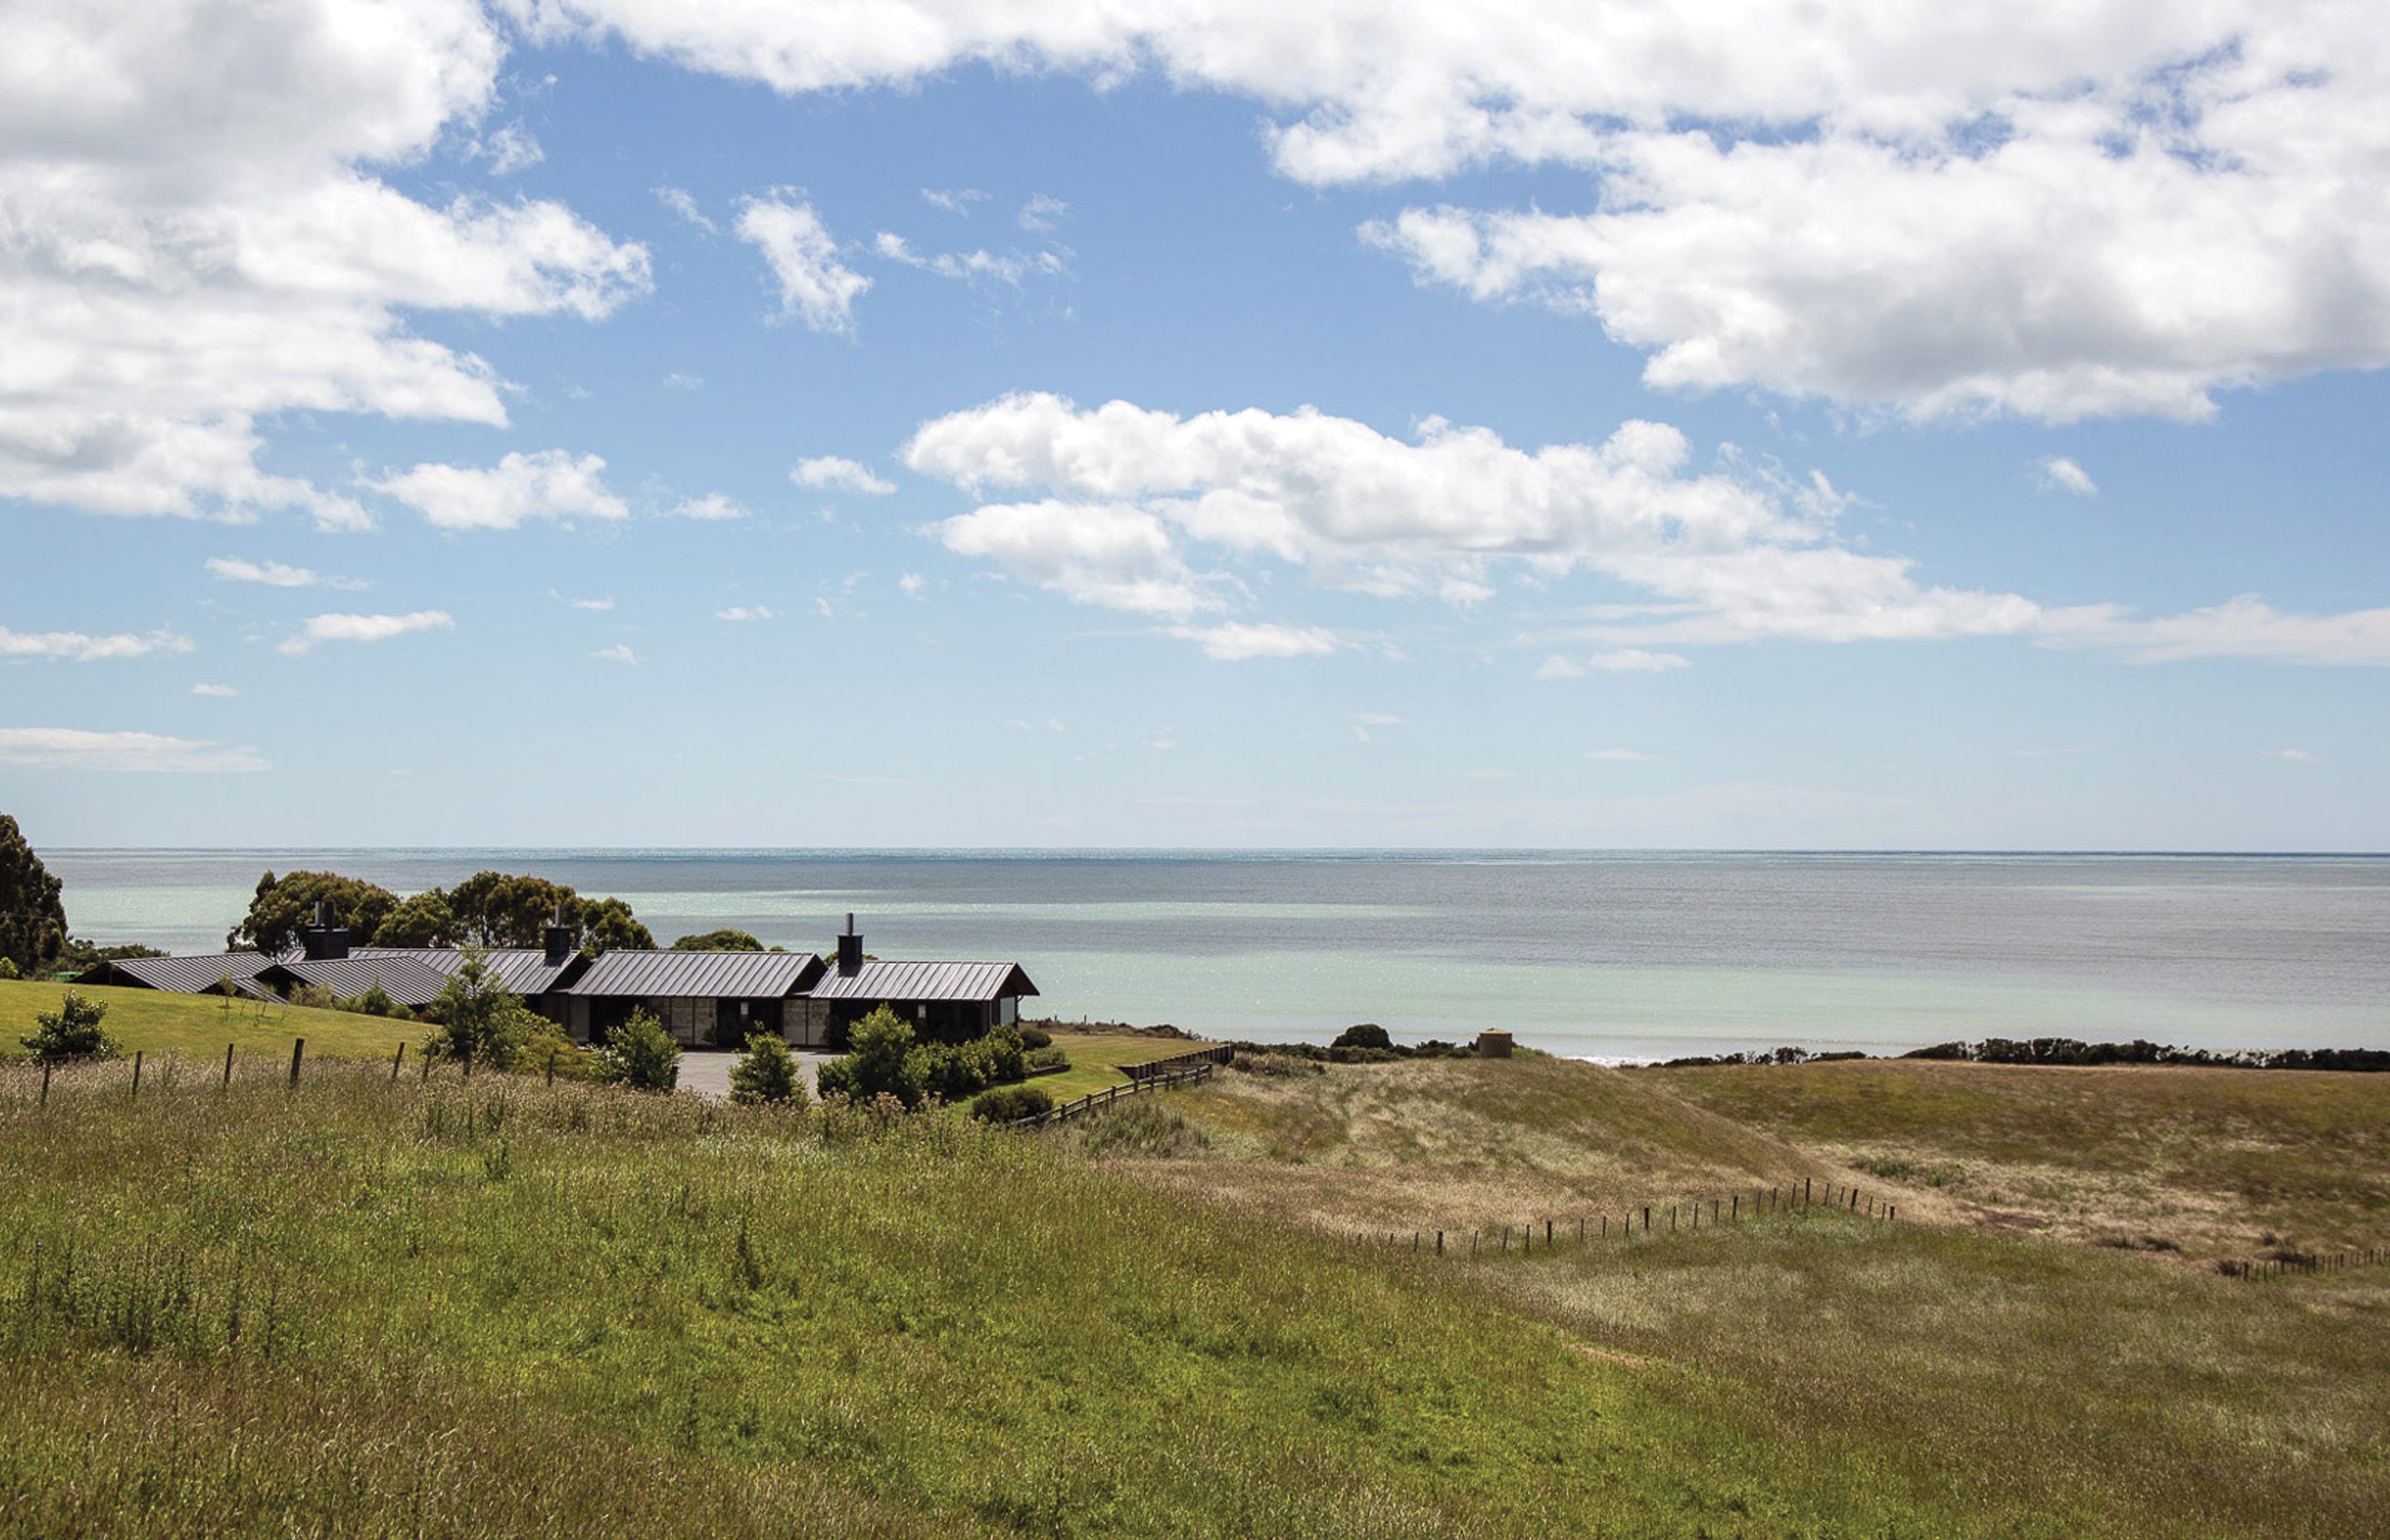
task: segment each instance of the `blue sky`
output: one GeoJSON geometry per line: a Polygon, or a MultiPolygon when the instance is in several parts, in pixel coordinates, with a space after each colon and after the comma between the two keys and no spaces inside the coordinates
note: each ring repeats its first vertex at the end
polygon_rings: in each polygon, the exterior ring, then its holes
{"type": "Polygon", "coordinates": [[[2058,7],[2025,37],[1825,7],[1792,35],[1664,6],[1615,36],[1578,7],[1492,6],[1458,41],[1431,8],[1323,7],[1310,28],[1241,4],[1013,15],[970,2],[726,20],[634,0],[508,6],[314,4],[162,6],[154,28],[61,16],[0,71],[0,801],[42,844],[1435,845],[2383,849],[2390,617],[2379,425],[2390,397],[2390,204],[2378,192],[2385,91],[2328,15],[2224,7],[2194,28],[2128,6],[2058,7]]]}

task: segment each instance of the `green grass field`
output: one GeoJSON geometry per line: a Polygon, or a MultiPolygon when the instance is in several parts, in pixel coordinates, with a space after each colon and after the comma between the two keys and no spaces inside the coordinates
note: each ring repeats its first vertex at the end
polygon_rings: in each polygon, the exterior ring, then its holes
{"type": "Polygon", "coordinates": [[[0,1072],[0,1528],[15,1534],[1887,1534],[1981,1527],[1899,1493],[1787,1464],[1787,1446],[1694,1415],[1628,1370],[1574,1351],[1571,1334],[1414,1265],[1176,1200],[1035,1138],[975,1128],[960,1117],[790,1116],[574,1086],[390,1084],[369,1067],[330,1067],[294,1094],[263,1084],[124,1098],[113,1082],[64,1083],[36,1110],[23,1068],[0,1072]]]}
{"type": "Polygon", "coordinates": [[[418,1024],[355,1014],[227,997],[192,995],[135,988],[87,988],[45,982],[0,981],[0,1060],[23,1058],[19,1039],[34,1029],[37,1012],[55,1010],[69,988],[109,1007],[104,1028],[129,1054],[137,1049],[153,1056],[172,1053],[213,1059],[220,1069],[225,1046],[237,1045],[237,1058],[288,1063],[293,1037],[305,1037],[308,1057],[387,1059],[403,1041],[412,1057],[426,1030],[418,1024]]]}
{"type": "Polygon", "coordinates": [[[953,1111],[879,1122],[851,1110],[783,1113],[502,1077],[424,1084],[330,1059],[294,1093],[265,1073],[218,1091],[209,1060],[165,1058],[135,1102],[121,1065],[69,1072],[38,1108],[28,1066],[0,1073],[0,1534],[429,1534],[2171,1536],[2373,1534],[2390,1498],[2390,1266],[2257,1283],[1951,1197],[1946,1164],[1998,1159],[2123,1187],[2167,1169],[2204,1127],[2279,1157],[2306,1200],[2365,1205],[2385,1161],[2366,1120],[2380,1077],[2099,1072],[2095,1082],[1955,1065],[1624,1073],[1545,1059],[1348,1066],[1291,1077],[1229,1075],[1034,1136],[980,1128],[953,1111]],[[1469,1224],[1793,1180],[1802,1172],[1877,1187],[1928,1222],[1888,1225],[1821,1211],[1623,1241],[1439,1257],[1349,1238],[1380,1221],[1469,1224]]]}

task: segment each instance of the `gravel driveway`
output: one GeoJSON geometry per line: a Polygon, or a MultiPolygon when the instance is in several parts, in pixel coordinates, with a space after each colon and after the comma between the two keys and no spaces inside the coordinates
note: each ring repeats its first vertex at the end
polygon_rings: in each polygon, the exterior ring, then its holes
{"type": "MultiPolygon", "coordinates": [[[[741,1056],[731,1050],[684,1049],[680,1059],[677,1089],[711,1099],[726,1100],[730,1093],[729,1072],[741,1056]]],[[[792,1050],[792,1056],[798,1060],[804,1085],[810,1095],[815,1088],[817,1067],[838,1056],[802,1050],[792,1050]]]]}

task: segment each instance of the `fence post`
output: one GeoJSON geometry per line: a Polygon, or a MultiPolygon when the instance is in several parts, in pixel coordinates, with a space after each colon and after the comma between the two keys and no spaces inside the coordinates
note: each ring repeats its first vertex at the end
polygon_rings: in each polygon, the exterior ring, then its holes
{"type": "Polygon", "coordinates": [[[1858,1191],[1855,1187],[1850,1193],[1848,1207],[1849,1212],[1856,1213],[1857,1209],[1858,1191]]]}
{"type": "Polygon", "coordinates": [[[45,1059],[42,1066],[43,1072],[39,1100],[37,1105],[45,1106],[53,1067],[51,1061],[45,1059]]]}
{"type": "Polygon", "coordinates": [[[402,1039],[394,1052],[391,1075],[391,1084],[395,1084],[399,1074],[405,1046],[402,1039]]]}
{"type": "Polygon", "coordinates": [[[1606,1241],[1607,1232],[1607,1226],[1606,1213],[1600,1218],[1600,1238],[1606,1241]]]}
{"type": "Polygon", "coordinates": [[[1643,1210],[1643,1229],[1648,1235],[1651,1228],[1652,1210],[1651,1206],[1645,1206],[1643,1210]]]}
{"type": "Polygon", "coordinates": [[[144,1051],[137,1049],[133,1068],[133,1074],[129,1099],[136,1099],[143,1068],[144,1051]]]}
{"type": "Polygon", "coordinates": [[[295,1038],[289,1075],[289,1085],[294,1089],[300,1081],[304,1041],[303,1037],[295,1038]]]}
{"type": "Polygon", "coordinates": [[[1546,1237],[1548,1248],[1551,1245],[1553,1238],[1553,1221],[1548,1218],[1545,1224],[1546,1237]]]}
{"type": "Polygon", "coordinates": [[[1805,1208],[1809,1206],[1811,1201],[1811,1179],[1805,1176],[1803,1190],[1803,1206],[1805,1208]]]}
{"type": "Polygon", "coordinates": [[[552,1050],[546,1065],[546,1084],[552,1087],[558,1054],[552,1050]]]}
{"type": "Polygon", "coordinates": [[[1435,1254],[1440,1257],[1445,1253],[1445,1232],[1439,1229],[1436,1233],[1435,1249],[1435,1254]]]}
{"type": "Polygon", "coordinates": [[[223,1081],[223,1088],[228,1090],[233,1069],[235,1044],[228,1042],[225,1056],[223,1081]]]}

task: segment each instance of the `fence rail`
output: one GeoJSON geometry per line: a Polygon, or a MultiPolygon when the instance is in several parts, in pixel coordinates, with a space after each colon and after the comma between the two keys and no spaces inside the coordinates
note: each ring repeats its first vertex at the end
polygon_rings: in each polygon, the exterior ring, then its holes
{"type": "Polygon", "coordinates": [[[1466,1231],[1426,1228],[1356,1232],[1353,1238],[1358,1243],[1448,1255],[1507,1254],[1515,1248],[1523,1256],[1569,1244],[1600,1244],[1660,1232],[1691,1234],[1743,1224],[1769,1213],[1836,1211],[1882,1223],[1897,1222],[1897,1207],[1857,1187],[1818,1183],[1805,1176],[1801,1183],[1717,1196],[1632,1206],[1616,1213],[1574,1214],[1566,1217],[1538,1216],[1519,1226],[1484,1227],[1466,1231]]]}
{"type": "Polygon", "coordinates": [[[1047,1111],[1016,1121],[1010,1126],[1017,1128],[1038,1128],[1099,1110],[1124,1098],[1149,1091],[1198,1083],[1210,1078],[1220,1061],[1196,1055],[1182,1056],[1197,1061],[1140,1077],[1125,1084],[1117,1085],[1060,1104],[1047,1111]]]}
{"type": "Polygon", "coordinates": [[[1235,1050],[1227,1045],[1219,1045],[1139,1064],[1113,1067],[1134,1084],[1153,1078],[1165,1077],[1201,1063],[1225,1067],[1233,1059],[1235,1050]]]}

